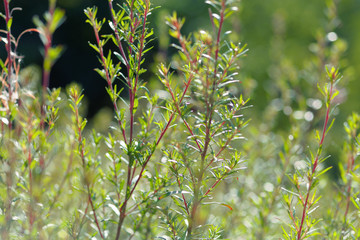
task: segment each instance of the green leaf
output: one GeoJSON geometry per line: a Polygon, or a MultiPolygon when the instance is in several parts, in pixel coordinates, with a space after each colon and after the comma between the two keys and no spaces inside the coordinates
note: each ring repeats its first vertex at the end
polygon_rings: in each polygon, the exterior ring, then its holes
{"type": "Polygon", "coordinates": [[[94,69],[103,79],[107,81],[107,77],[105,71],[103,70],[98,69],[94,69]]]}
{"type": "Polygon", "coordinates": [[[322,95],[326,97],[326,95],[320,86],[318,82],[317,87],[319,91],[320,91],[322,95]]]}
{"type": "Polygon", "coordinates": [[[89,46],[93,48],[97,53],[100,53],[100,51],[97,45],[93,44],[92,44],[89,42],[88,41],[89,46]]]}
{"type": "Polygon", "coordinates": [[[127,62],[124,58],[120,53],[113,51],[115,52],[113,52],[116,57],[126,66],[127,66],[127,62]]]}
{"type": "Polygon", "coordinates": [[[327,135],[327,134],[332,127],[334,123],[335,119],[336,118],[333,118],[329,126],[328,126],[325,134],[327,135]]]}
{"type": "Polygon", "coordinates": [[[316,174],[316,177],[318,177],[323,174],[330,170],[331,168],[332,170],[332,166],[329,167],[323,170],[316,174]]]}
{"type": "Polygon", "coordinates": [[[118,208],[113,204],[108,204],[108,205],[113,211],[117,216],[120,216],[120,212],[118,208]]]}
{"type": "Polygon", "coordinates": [[[52,21],[50,26],[49,31],[51,34],[55,32],[55,31],[65,20],[65,11],[60,9],[56,8],[54,12],[52,17],[52,21]]]}
{"type": "Polygon", "coordinates": [[[168,192],[162,195],[157,199],[159,200],[164,199],[166,197],[171,196],[177,194],[188,194],[191,192],[185,191],[170,191],[172,192],[168,192]]]}
{"type": "Polygon", "coordinates": [[[145,39],[146,39],[153,35],[153,29],[151,29],[150,32],[149,31],[145,37],[145,39]]]}
{"type": "Polygon", "coordinates": [[[11,17],[7,23],[7,30],[10,31],[11,30],[12,22],[13,22],[13,18],[11,17]]]}

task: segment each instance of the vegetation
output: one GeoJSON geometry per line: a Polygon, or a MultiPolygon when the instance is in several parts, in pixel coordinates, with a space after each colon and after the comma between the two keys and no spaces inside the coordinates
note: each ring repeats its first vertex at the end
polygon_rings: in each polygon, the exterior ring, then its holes
{"type": "Polygon", "coordinates": [[[0,30],[5,56],[1,56],[0,95],[0,162],[0,239],[298,239],[356,239],[360,237],[359,223],[360,205],[359,199],[360,181],[358,164],[360,115],[353,113],[344,124],[345,130],[335,129],[336,136],[329,131],[336,125],[335,117],[341,114],[336,106],[344,101],[344,84],[338,68],[344,50],[344,42],[336,36],[337,1],[327,1],[326,9],[328,13],[326,31],[318,34],[317,42],[312,45],[314,55],[300,71],[280,49],[284,41],[281,28],[277,28],[273,42],[274,57],[270,66],[272,85],[268,89],[271,99],[260,113],[256,111],[257,99],[249,100],[254,92],[254,82],[241,67],[246,63],[247,44],[237,43],[238,33],[230,31],[229,25],[242,3],[235,0],[205,0],[209,8],[209,24],[189,35],[184,34],[185,20],[174,13],[165,19],[176,54],[155,64],[157,80],[147,80],[151,67],[145,65],[145,58],[156,55],[152,48],[157,37],[149,22],[150,15],[155,9],[150,0],[101,1],[108,9],[108,18],[99,17],[97,6],[84,9],[88,27],[92,29],[94,38],[89,40],[89,49],[99,61],[96,71],[106,82],[106,90],[112,107],[110,120],[105,110],[89,122],[84,116],[86,106],[82,87],[74,83],[63,89],[58,88],[50,89],[51,70],[64,51],[64,47],[54,44],[53,35],[65,20],[65,12],[56,6],[56,0],[49,0],[49,10],[41,17],[33,17],[35,28],[27,29],[17,36],[12,34],[13,12],[19,9],[10,6],[10,0],[3,0],[4,11],[1,15],[5,23],[5,29],[0,30]],[[41,75],[32,67],[24,67],[18,47],[24,34],[37,33],[43,45],[43,61],[41,75]],[[326,39],[335,44],[323,44],[326,39]]]}

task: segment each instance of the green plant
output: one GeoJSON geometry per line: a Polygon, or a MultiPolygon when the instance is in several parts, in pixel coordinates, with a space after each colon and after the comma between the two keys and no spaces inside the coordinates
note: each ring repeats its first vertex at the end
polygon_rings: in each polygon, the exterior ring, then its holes
{"type": "Polygon", "coordinates": [[[287,190],[285,190],[291,194],[284,194],[284,200],[288,209],[288,213],[292,223],[290,233],[284,232],[284,236],[288,239],[293,239],[296,235],[296,239],[303,239],[310,236],[317,236],[319,233],[313,230],[318,221],[317,219],[312,217],[311,215],[318,207],[317,203],[321,199],[316,194],[316,187],[319,183],[319,177],[328,171],[331,167],[319,170],[319,167],[328,157],[322,157],[322,153],[324,144],[325,137],[333,124],[334,120],[330,121],[331,104],[333,100],[338,93],[335,89],[335,85],[339,81],[338,72],[334,67],[333,69],[327,71],[330,83],[322,90],[319,88],[321,92],[326,99],[326,111],[324,123],[324,126],[321,132],[316,132],[316,138],[318,142],[318,147],[315,153],[310,152],[310,156],[306,160],[306,167],[300,168],[296,170],[296,173],[289,177],[295,189],[294,192],[287,190]],[[299,218],[296,214],[297,209],[294,205],[295,197],[301,213],[299,218]]]}
{"type": "Polygon", "coordinates": [[[359,205],[359,198],[358,200],[359,190],[358,179],[359,179],[357,158],[359,150],[359,114],[353,113],[344,124],[346,135],[346,141],[344,142],[343,161],[339,161],[340,177],[340,182],[337,188],[338,190],[337,194],[335,194],[331,205],[335,211],[328,211],[325,218],[326,224],[325,231],[329,239],[351,239],[358,238],[360,233],[358,229],[359,223],[358,217],[359,205]]]}
{"type": "MultiPolygon", "coordinates": [[[[174,49],[178,51],[167,63],[157,63],[156,74],[158,79],[150,81],[146,73],[150,68],[145,67],[145,58],[151,57],[156,31],[150,28],[149,17],[154,11],[151,0],[102,1],[108,8],[107,18],[99,17],[98,7],[85,8],[86,21],[92,28],[94,38],[89,45],[97,54],[99,66],[95,71],[105,80],[107,92],[112,105],[112,120],[102,133],[95,131],[93,120],[84,118],[85,96],[80,86],[72,84],[64,89],[49,89],[51,70],[64,48],[53,44],[53,33],[65,21],[65,12],[57,8],[55,0],[49,0],[49,8],[43,17],[33,18],[36,28],[27,29],[17,37],[12,36],[12,12],[18,8],[10,8],[10,0],[3,0],[5,29],[0,31],[6,55],[1,57],[0,94],[0,233],[2,239],[267,239],[275,238],[298,239],[312,238],[347,239],[359,237],[359,179],[357,157],[359,150],[359,116],[354,113],[345,124],[347,139],[343,149],[344,161],[338,155],[339,182],[328,179],[331,159],[325,146],[333,137],[328,133],[334,122],[332,118],[337,112],[332,110],[335,103],[341,102],[337,95],[342,90],[337,85],[339,74],[336,68],[327,69],[328,82],[320,90],[324,99],[318,98],[315,84],[323,85],[325,63],[339,66],[341,54],[346,50],[342,41],[330,46],[325,45],[326,33],[335,29],[337,5],[332,0],[326,2],[328,24],[325,31],[318,34],[314,59],[304,64],[305,70],[299,70],[286,56],[282,48],[285,42],[284,29],[273,27],[276,35],[271,41],[273,59],[269,71],[272,84],[267,86],[270,100],[268,106],[260,114],[256,108],[258,99],[253,99],[254,107],[248,109],[251,82],[240,69],[242,56],[247,55],[247,45],[235,43],[238,35],[227,30],[240,3],[235,0],[206,0],[209,7],[209,26],[184,35],[185,20],[174,13],[166,19],[174,49]],[[24,33],[37,32],[44,46],[42,70],[38,71],[33,67],[23,67],[18,47],[24,33]],[[324,122],[318,121],[322,102],[326,109],[324,122]],[[316,146],[307,159],[306,146],[316,146]],[[310,133],[321,126],[322,130],[313,138],[310,133]],[[326,206],[335,206],[336,211],[326,211],[326,206]],[[250,117],[254,118],[248,127],[250,117]]],[[[273,16],[277,23],[286,21],[279,16],[273,16]]]]}
{"type": "Polygon", "coordinates": [[[182,94],[182,86],[177,83],[178,78],[173,76],[166,67],[162,65],[160,71],[160,77],[170,95],[170,111],[177,113],[182,122],[174,131],[171,143],[164,152],[164,160],[171,171],[175,183],[167,195],[171,197],[174,205],[173,210],[167,206],[161,209],[164,215],[164,225],[170,225],[169,233],[175,239],[206,238],[214,239],[218,232],[213,229],[213,223],[200,220],[200,211],[205,205],[216,204],[231,208],[227,203],[213,202],[211,195],[219,183],[235,173],[244,166],[240,151],[234,148],[234,142],[243,139],[241,131],[247,124],[240,112],[246,103],[241,96],[234,96],[228,89],[241,82],[236,79],[237,59],[246,52],[246,46],[222,40],[224,20],[233,13],[235,1],[206,1],[219,13],[213,13],[210,9],[210,19],[214,31],[210,32],[202,30],[195,34],[193,38],[183,36],[181,30],[184,20],[177,18],[176,14],[166,20],[170,28],[170,35],[178,40],[179,44],[174,46],[179,50],[180,57],[176,62],[177,69],[184,77],[185,89],[190,89],[189,94],[182,94]]]}
{"type": "MultiPolygon", "coordinates": [[[[151,99],[145,86],[140,84],[140,75],[145,71],[141,67],[142,60],[146,51],[145,47],[148,43],[147,39],[152,35],[152,30],[147,29],[147,16],[150,11],[150,1],[127,1],[117,13],[109,0],[111,15],[110,25],[112,25],[113,35],[105,35],[102,40],[98,34],[105,20],[100,21],[96,19],[97,8],[85,10],[89,23],[93,26],[97,44],[91,46],[98,52],[103,70],[96,70],[108,82],[108,92],[113,103],[119,130],[122,134],[123,149],[127,164],[126,183],[120,180],[120,185],[126,189],[118,189],[118,201],[115,205],[120,207],[116,238],[119,238],[126,215],[127,206],[146,170],[151,158],[164,135],[176,118],[180,118],[188,131],[189,137],[181,136],[185,139],[193,139],[189,142],[168,143],[163,159],[171,159],[170,169],[174,173],[162,184],[165,192],[157,201],[163,201],[164,196],[174,196],[181,193],[184,213],[183,220],[176,220],[181,222],[188,221],[188,227],[181,224],[171,227],[174,237],[185,231],[184,237],[190,238],[197,224],[196,219],[198,208],[202,202],[219,182],[229,175],[233,173],[240,161],[240,154],[235,153],[235,157],[228,160],[220,160],[223,151],[230,148],[232,141],[240,138],[240,130],[245,124],[238,113],[245,103],[242,99],[232,96],[226,91],[229,84],[237,83],[234,72],[236,59],[244,53],[244,47],[239,47],[232,43],[221,43],[222,28],[224,21],[232,12],[230,7],[231,1],[208,2],[221,14],[210,14],[214,30],[213,34],[203,31],[196,35],[193,44],[190,39],[183,36],[180,31],[183,21],[178,19],[175,14],[167,20],[171,28],[170,34],[178,40],[182,66],[178,70],[183,72],[185,78],[183,87],[177,83],[178,79],[172,76],[171,70],[162,64],[159,69],[159,76],[171,96],[163,108],[165,112],[165,122],[160,121],[154,122],[158,126],[157,135],[153,136],[154,131],[150,131],[157,104],[157,97],[151,99]],[[117,105],[121,90],[117,92],[118,84],[113,82],[119,79],[124,82],[129,92],[129,112],[130,124],[125,121],[125,107],[119,110],[117,105]],[[149,102],[150,107],[144,115],[139,118],[142,131],[135,137],[136,110],[140,100],[149,102]],[[117,46],[119,52],[104,54],[104,44],[110,40],[117,46]],[[207,186],[209,180],[208,171],[215,175],[212,185],[207,186]],[[184,188],[191,188],[190,197],[186,198],[184,188]],[[113,63],[112,54],[118,58],[119,63],[113,63]],[[121,67],[126,67],[126,75],[121,73],[121,67]],[[196,153],[191,150],[193,143],[197,147],[196,153]],[[194,158],[194,161],[182,162],[187,158],[194,158]],[[192,180],[183,177],[186,173],[190,175],[192,180]],[[198,111],[191,109],[195,102],[198,111]],[[174,184],[181,190],[172,190],[174,184]],[[177,152],[168,149],[172,145],[177,152]],[[201,115],[201,111],[206,111],[205,115],[201,115]],[[140,169],[138,175],[135,175],[137,169],[140,169]],[[125,193],[124,200],[119,199],[125,193]],[[129,133],[125,132],[128,125],[129,133]],[[145,94],[139,91],[146,90],[145,94]],[[181,165],[174,164],[174,161],[181,165]]],[[[167,222],[174,217],[173,213],[166,210],[166,215],[167,222]]],[[[182,127],[176,127],[172,134],[182,134],[182,127]]],[[[113,157],[115,169],[122,162],[113,157]]],[[[151,186],[155,186],[157,179],[148,178],[151,186]]],[[[160,191],[157,187],[144,196],[160,191]]],[[[117,187],[117,172],[115,172],[113,181],[117,187]]]]}
{"type": "MultiPolygon", "coordinates": [[[[165,128],[162,121],[154,121],[155,110],[157,103],[157,97],[150,98],[149,92],[140,77],[146,70],[141,67],[145,53],[149,50],[147,46],[153,33],[147,26],[147,18],[151,11],[150,1],[126,1],[117,12],[113,7],[112,1],[108,1],[111,14],[109,22],[113,30],[112,34],[100,37],[99,33],[106,20],[97,21],[97,8],[88,8],[85,12],[94,31],[96,39],[96,45],[90,44],[100,55],[100,62],[103,68],[102,70],[98,69],[97,72],[106,80],[108,85],[107,90],[114,107],[115,117],[118,123],[117,131],[121,132],[122,139],[118,140],[117,136],[110,134],[106,140],[109,150],[112,154],[108,157],[112,164],[112,172],[107,178],[115,188],[117,199],[113,200],[115,211],[118,215],[115,239],[119,239],[122,232],[125,219],[130,213],[128,205],[132,204],[131,212],[143,206],[131,202],[140,181],[143,177],[151,158],[172,121],[174,114],[165,119],[165,128]],[[121,81],[126,85],[129,95],[129,104],[119,96],[123,89],[117,90],[121,81]],[[104,45],[109,40],[116,45],[118,52],[104,53],[104,45]],[[142,114],[136,114],[139,104],[142,100],[150,105],[142,114]],[[122,165],[126,166],[125,178],[119,178],[120,171],[124,171],[122,165]],[[135,132],[135,126],[138,120],[141,124],[141,131],[135,132]],[[126,107],[118,107],[120,98],[125,103],[126,107]],[[118,57],[118,63],[113,63],[112,56],[118,57]],[[127,110],[130,120],[128,123],[125,115],[127,110]],[[122,67],[126,68],[126,76],[121,71],[122,67]],[[116,150],[119,142],[121,153],[116,150]],[[155,130],[158,125],[160,130],[155,130]]],[[[167,183],[163,181],[160,185],[155,178],[148,178],[152,187],[148,192],[140,194],[138,201],[144,201],[149,200],[149,195],[153,195],[167,183]]],[[[140,224],[147,212],[145,209],[140,217],[140,224]]]]}
{"type": "Polygon", "coordinates": [[[1,187],[7,189],[2,194],[2,203],[4,215],[1,221],[3,226],[1,230],[2,238],[6,239],[18,236],[22,233],[30,238],[38,235],[37,230],[42,228],[47,224],[43,219],[47,210],[42,203],[50,201],[51,197],[47,195],[45,189],[52,184],[48,174],[50,166],[54,158],[54,150],[50,147],[55,138],[54,125],[58,115],[58,107],[60,90],[48,91],[48,80],[51,66],[60,54],[59,47],[53,47],[51,39],[54,32],[62,22],[64,12],[55,9],[55,1],[50,1],[50,9],[45,15],[45,24],[37,18],[33,18],[38,28],[25,30],[16,38],[11,35],[11,28],[13,20],[12,15],[13,11],[18,9],[10,9],[10,1],[4,0],[5,15],[3,15],[6,25],[6,30],[1,32],[7,35],[2,39],[6,47],[7,57],[5,61],[1,60],[2,71],[1,76],[1,149],[2,174],[6,177],[1,187]],[[29,32],[38,32],[45,45],[44,76],[43,88],[41,100],[35,96],[29,85],[29,80],[21,73],[21,61],[22,57],[17,54],[17,48],[23,35],[29,32]]]}

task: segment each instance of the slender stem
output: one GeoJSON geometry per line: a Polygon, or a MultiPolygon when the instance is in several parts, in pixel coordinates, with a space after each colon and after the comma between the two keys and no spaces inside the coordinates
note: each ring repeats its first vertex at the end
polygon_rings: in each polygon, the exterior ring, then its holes
{"type": "MultiPolygon", "coordinates": [[[[349,142],[350,147],[348,155],[347,170],[347,175],[353,174],[352,173],[354,169],[355,160],[357,153],[357,147],[354,143],[354,139],[356,139],[356,129],[352,129],[352,130],[350,134],[350,144],[349,142]]],[[[342,239],[345,228],[347,224],[347,216],[349,211],[351,199],[352,189],[352,179],[351,177],[348,181],[347,185],[346,194],[346,206],[344,216],[344,220],[343,231],[341,232],[340,239],[342,239]]]]}
{"type": "MultiPolygon", "coordinates": [[[[143,164],[138,176],[139,176],[136,180],[130,192],[129,196],[124,202],[121,208],[125,205],[132,195],[142,177],[144,171],[145,171],[146,167],[150,160],[156,148],[159,144],[162,139],[169,128],[175,116],[175,112],[173,112],[170,116],[167,124],[163,130],[161,132],[155,144],[155,146],[153,150],[148,156],[143,164]]],[[[119,218],[119,222],[117,230],[116,238],[114,239],[118,240],[120,238],[120,234],[124,218],[126,217],[126,206],[123,210],[123,212],[119,212],[123,214],[120,214],[119,218]]],[[[181,103],[186,95],[188,90],[191,83],[194,78],[195,77],[191,74],[188,79],[187,83],[185,84],[185,88],[179,101],[179,105],[181,103]]]]}
{"type": "Polygon", "coordinates": [[[100,235],[103,240],[104,238],[104,237],[101,230],[98,219],[97,218],[96,212],[95,209],[93,202],[91,198],[91,195],[89,185],[87,185],[88,197],[93,213],[94,219],[96,225],[100,235]]]}
{"type": "Polygon", "coordinates": [[[32,133],[31,130],[33,126],[32,127],[31,118],[32,118],[31,113],[29,117],[28,115],[27,127],[28,125],[28,130],[27,135],[28,135],[27,139],[28,147],[27,159],[28,163],[29,179],[29,192],[30,200],[28,208],[29,206],[29,219],[30,231],[28,232],[32,233],[33,226],[35,219],[34,211],[33,206],[34,206],[33,189],[33,182],[32,171],[31,167],[33,159],[31,148],[32,137],[32,133]]]}
{"type": "MultiPolygon", "coordinates": [[[[97,44],[99,48],[99,52],[102,64],[105,71],[106,78],[108,86],[113,95],[113,101],[112,103],[115,111],[117,115],[119,114],[118,105],[117,107],[116,97],[114,97],[118,94],[114,92],[114,88],[113,88],[111,79],[108,67],[106,63],[106,59],[104,55],[102,42],[100,39],[96,21],[92,12],[89,12],[90,19],[92,23],[93,28],[96,39],[97,44]]],[[[127,142],[125,130],[122,124],[121,117],[122,116],[118,116],[118,123],[121,130],[122,134],[125,144],[127,144],[127,142]]]]}
{"type": "MultiPolygon", "coordinates": [[[[48,13],[49,13],[50,19],[48,19],[46,28],[44,33],[43,33],[46,39],[46,42],[44,48],[43,74],[42,75],[42,88],[41,109],[40,111],[41,113],[40,127],[43,131],[45,127],[46,102],[47,90],[49,86],[51,66],[47,63],[51,62],[51,60],[49,54],[52,44],[52,34],[50,31],[51,25],[53,24],[53,20],[55,8],[55,1],[51,1],[53,2],[50,2],[48,13]]],[[[43,153],[41,151],[39,159],[39,164],[41,169],[44,170],[45,166],[45,158],[43,153]]]]}
{"type": "MultiPolygon", "coordinates": [[[[184,117],[183,116],[180,109],[179,105],[176,101],[176,100],[175,96],[172,90],[169,85],[167,86],[173,101],[174,101],[175,105],[174,103],[177,112],[183,121],[187,128],[190,134],[194,139],[196,143],[200,153],[201,151],[202,153],[202,149],[200,145],[199,141],[193,132],[191,128],[184,117]]],[[[168,80],[167,78],[166,80],[168,80]]]]}
{"type": "Polygon", "coordinates": [[[127,57],[125,53],[120,39],[120,35],[118,29],[118,23],[115,18],[114,11],[114,9],[112,3],[113,0],[109,0],[109,7],[112,20],[114,27],[115,35],[118,47],[122,56],[125,61],[127,69],[128,74],[129,76],[130,69],[130,65],[127,57]]]}
{"type": "MultiPolygon", "coordinates": [[[[86,173],[85,151],[84,140],[83,142],[82,131],[82,123],[80,120],[79,116],[78,101],[79,97],[78,93],[74,93],[72,97],[73,99],[73,104],[75,112],[75,120],[78,136],[78,140],[80,155],[80,157],[82,161],[82,165],[85,173],[86,173]]],[[[95,223],[98,229],[100,235],[103,240],[105,238],[104,237],[100,227],[99,222],[97,218],[96,212],[91,195],[90,183],[89,183],[87,179],[85,179],[87,190],[88,199],[90,203],[93,212],[94,218],[95,223]]]]}
{"type": "Polygon", "coordinates": [[[144,11],[144,15],[142,27],[142,33],[140,39],[140,46],[138,56],[137,64],[137,69],[135,81],[133,88],[131,90],[130,109],[130,144],[132,144],[133,133],[134,119],[134,108],[133,110],[137,89],[137,87],[139,79],[141,67],[142,55],[145,46],[144,41],[145,43],[145,38],[146,24],[147,18],[149,11],[149,4],[148,0],[146,2],[146,6],[144,11]]]}
{"type": "Polygon", "coordinates": [[[205,118],[206,125],[205,142],[203,150],[201,154],[201,164],[197,182],[198,183],[194,182],[194,197],[190,218],[190,222],[189,226],[187,230],[189,240],[190,239],[191,239],[193,229],[195,226],[195,218],[199,204],[200,204],[200,189],[202,182],[205,169],[204,164],[205,166],[205,160],[210,142],[211,138],[210,139],[211,132],[210,134],[211,123],[212,119],[210,114],[210,116],[208,116],[209,109],[209,105],[207,105],[207,109],[206,120],[205,118]]]}
{"type": "MultiPolygon", "coordinates": [[[[236,131],[233,131],[232,135],[229,137],[225,143],[220,149],[213,159],[205,166],[204,171],[206,171],[211,165],[215,160],[229,145],[231,141],[232,141],[236,134],[237,134],[241,131],[238,130],[234,130],[236,131]]],[[[240,128],[239,126],[238,128],[240,128]]]]}
{"type": "Polygon", "coordinates": [[[232,169],[227,169],[224,175],[217,179],[214,183],[207,191],[203,196],[205,197],[206,196],[215,188],[218,183],[224,179],[227,173],[231,170],[233,169],[231,168],[232,169]]]}
{"type": "MultiPolygon", "coordinates": [[[[155,146],[158,146],[161,140],[169,128],[175,116],[175,112],[173,112],[170,116],[170,117],[167,124],[163,130],[162,130],[160,135],[157,141],[156,142],[155,146]]],[[[130,195],[132,194],[136,187],[142,176],[143,171],[144,171],[146,166],[155,150],[155,147],[152,152],[149,155],[144,163],[144,164],[141,170],[138,178],[136,182],[135,183],[130,195]]],[[[186,95],[189,87],[194,77],[195,76],[191,75],[188,80],[188,81],[185,85],[185,87],[184,92],[183,92],[181,97],[180,98],[179,103],[181,103],[186,95]]]]}
{"type": "Polygon", "coordinates": [[[9,4],[10,0],[3,0],[4,4],[5,12],[5,19],[7,30],[7,39],[6,48],[8,59],[8,78],[9,90],[8,88],[9,94],[9,98],[8,102],[10,103],[12,100],[12,63],[13,65],[12,57],[11,52],[12,54],[11,47],[11,29],[9,25],[9,23],[12,17],[10,14],[10,9],[9,4]]]}
{"type": "Polygon", "coordinates": [[[117,240],[120,238],[122,226],[126,216],[126,211],[128,200],[129,200],[131,195],[132,195],[130,190],[131,186],[131,167],[129,163],[128,168],[127,178],[126,191],[126,195],[125,199],[120,208],[119,222],[117,227],[117,231],[115,239],[117,240]]]}
{"type": "MultiPolygon", "coordinates": [[[[215,91],[217,84],[217,69],[221,36],[221,33],[224,20],[224,16],[226,4],[226,0],[222,0],[221,5],[219,27],[217,33],[217,37],[215,51],[215,57],[213,81],[212,92],[210,96],[206,96],[206,112],[205,123],[206,121],[205,130],[205,136],[204,145],[203,149],[201,153],[201,164],[199,173],[197,183],[194,182],[194,198],[190,218],[190,222],[189,226],[187,230],[188,238],[191,239],[192,232],[195,225],[195,217],[201,200],[200,198],[200,189],[205,171],[205,161],[208,150],[210,143],[212,134],[211,133],[211,129],[213,118],[214,109],[213,104],[214,98],[213,100],[213,95],[215,91]]],[[[209,89],[205,89],[206,92],[209,89]]]]}
{"type": "Polygon", "coordinates": [[[319,159],[321,154],[323,145],[328,127],[328,122],[330,118],[330,114],[331,104],[333,93],[333,86],[335,79],[335,75],[333,74],[330,85],[330,87],[327,100],[327,110],[326,112],[324,125],[323,127],[321,139],[320,139],[317,152],[309,178],[309,182],[308,184],[306,197],[304,202],[303,203],[303,207],[302,216],[297,235],[298,240],[302,239],[302,231],[304,222],[307,215],[308,206],[309,202],[309,199],[314,178],[315,172],[317,168],[319,159]]]}
{"type": "MultiPolygon", "coordinates": [[[[182,197],[185,207],[186,210],[188,215],[190,215],[190,214],[187,202],[185,197],[183,193],[182,192],[182,197]]],[[[178,174],[176,176],[178,185],[181,190],[181,184],[178,174]]]]}
{"type": "MultiPolygon", "coordinates": [[[[142,55],[142,50],[144,46],[144,35],[146,23],[146,20],[148,8],[145,9],[142,35],[140,41],[140,47],[138,59],[138,66],[136,78],[133,85],[129,75],[129,70],[128,73],[129,97],[130,103],[129,107],[130,115],[130,131],[129,142],[130,146],[128,146],[130,149],[133,142],[134,120],[134,110],[135,100],[137,88],[137,83],[139,75],[141,59],[142,55]]],[[[121,229],[126,215],[126,209],[128,201],[130,197],[130,192],[131,184],[135,169],[135,166],[133,170],[132,165],[134,160],[132,154],[129,149],[129,162],[127,175],[126,194],[125,200],[121,206],[119,220],[116,237],[115,239],[119,239],[121,233],[121,229]]],[[[133,1],[131,4],[131,12],[130,16],[131,20],[131,30],[132,34],[130,38],[130,45],[133,41],[132,37],[137,27],[133,27],[134,21],[133,22],[134,14],[133,1]]],[[[131,47],[129,45],[129,51],[131,51],[131,47]]],[[[119,48],[121,45],[120,40],[117,41],[120,43],[119,48]]],[[[111,6],[110,4],[110,11],[112,12],[111,6]]],[[[121,54],[125,55],[124,53],[121,54]]],[[[117,35],[119,34],[114,34],[117,35]]]]}
{"type": "MultiPolygon", "coordinates": [[[[134,84],[133,85],[129,75],[128,76],[129,94],[130,102],[129,106],[130,116],[130,133],[129,140],[130,148],[133,143],[134,125],[134,110],[136,94],[137,90],[137,86],[140,74],[142,55],[143,50],[145,46],[144,42],[145,40],[145,34],[147,17],[149,10],[149,4],[150,3],[146,2],[146,7],[144,11],[144,17],[142,27],[142,33],[140,39],[140,45],[137,62],[138,65],[134,84]]],[[[118,224],[116,238],[114,239],[120,239],[121,230],[124,220],[126,216],[126,210],[128,201],[132,193],[131,189],[131,185],[136,168],[132,166],[134,160],[133,155],[129,149],[129,161],[127,177],[126,192],[126,196],[124,201],[120,209],[119,223],[118,224]]],[[[130,18],[133,19],[134,15],[133,6],[134,1],[132,1],[130,18]]],[[[134,21],[130,21],[132,22],[131,26],[131,30],[134,35],[135,33],[136,27],[133,27],[134,21]]],[[[110,11],[112,12],[111,5],[110,3],[110,11]]],[[[130,43],[132,42],[132,34],[131,36],[130,43]]],[[[129,45],[129,51],[131,51],[131,47],[129,45]]],[[[121,44],[119,40],[120,45],[119,46],[120,48],[121,44]]]]}
{"type": "MultiPolygon", "coordinates": [[[[3,0],[5,12],[6,33],[7,39],[6,48],[8,64],[7,67],[8,72],[7,76],[8,92],[9,96],[8,97],[8,106],[7,111],[8,121],[9,139],[12,139],[12,128],[13,128],[12,124],[11,113],[13,88],[12,83],[12,67],[13,63],[12,59],[11,40],[11,27],[9,27],[9,22],[11,18],[9,4],[10,0],[3,0]]],[[[9,161],[10,170],[6,172],[7,193],[6,206],[6,227],[1,234],[4,239],[9,239],[9,231],[11,226],[12,216],[12,195],[13,173],[13,156],[9,161]]]]}
{"type": "MultiPolygon", "coordinates": [[[[158,146],[161,140],[165,134],[169,127],[175,115],[175,113],[172,113],[166,126],[162,131],[157,141],[153,150],[149,155],[143,165],[141,169],[138,177],[136,181],[133,185],[132,189],[131,189],[129,194],[126,195],[129,196],[125,199],[120,209],[119,224],[118,222],[117,233],[115,239],[118,240],[119,240],[122,226],[124,220],[126,216],[126,205],[128,201],[132,195],[136,188],[143,174],[143,173],[155,150],[155,147],[158,146]]],[[[128,189],[130,186],[131,185],[128,185],[128,189]]]]}

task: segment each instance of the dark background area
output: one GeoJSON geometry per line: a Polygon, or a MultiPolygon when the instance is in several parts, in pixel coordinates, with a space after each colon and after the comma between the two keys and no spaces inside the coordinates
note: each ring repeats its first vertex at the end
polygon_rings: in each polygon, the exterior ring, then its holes
{"type": "MultiPolygon", "coordinates": [[[[84,88],[84,92],[88,99],[88,117],[92,117],[100,108],[108,103],[106,96],[105,83],[93,69],[98,67],[98,62],[95,52],[89,47],[88,42],[94,39],[91,26],[85,22],[86,18],[83,11],[86,7],[94,5],[98,1],[92,0],[82,1],[72,0],[66,1],[59,1],[58,6],[66,11],[66,20],[55,33],[53,39],[55,45],[59,44],[64,46],[65,50],[54,66],[51,73],[50,87],[64,87],[68,84],[75,81],[79,83],[84,88]]],[[[11,7],[19,7],[23,10],[14,12],[13,35],[17,36],[25,29],[34,27],[32,20],[33,16],[37,15],[42,17],[43,13],[47,10],[47,1],[43,0],[17,0],[11,2],[11,7]]],[[[24,35],[17,51],[24,57],[24,66],[32,64],[41,66],[43,59],[41,53],[42,44],[36,33],[24,35]]],[[[106,9],[103,3],[99,8],[99,15],[105,15],[106,9]]]]}
{"type": "MultiPolygon", "coordinates": [[[[86,21],[86,17],[84,11],[87,7],[98,6],[98,18],[108,17],[108,6],[107,1],[85,0],[59,0],[57,6],[66,11],[66,20],[55,33],[53,39],[53,44],[59,44],[64,46],[65,50],[52,69],[50,84],[50,88],[57,87],[64,87],[74,81],[79,83],[84,89],[84,93],[88,100],[88,108],[87,117],[92,118],[100,108],[111,105],[107,94],[105,90],[106,83],[93,69],[99,67],[99,64],[96,53],[88,44],[89,41],[94,43],[94,36],[92,28],[86,21]]],[[[17,7],[23,10],[14,11],[13,15],[14,21],[12,27],[12,33],[16,38],[23,30],[35,27],[32,20],[35,15],[42,17],[49,5],[46,0],[13,0],[11,3],[11,8],[17,7]]],[[[165,17],[169,12],[177,9],[180,16],[191,16],[191,25],[188,25],[184,28],[189,32],[193,30],[195,26],[203,24],[207,20],[203,18],[207,11],[207,6],[198,0],[189,11],[181,8],[187,5],[180,1],[170,5],[175,8],[168,11],[163,8],[155,10],[150,17],[151,27],[157,27],[153,21],[158,19],[160,15],[163,19],[156,22],[162,24],[161,29],[167,36],[167,29],[165,25],[165,17]]],[[[42,46],[40,39],[36,33],[28,33],[23,36],[18,49],[18,53],[24,57],[23,63],[24,67],[30,65],[36,65],[41,66],[43,59],[41,53],[42,46]]],[[[154,47],[148,55],[144,64],[145,69],[156,60],[152,53],[158,52],[158,36],[153,43],[154,47]]],[[[142,77],[145,79],[152,78],[153,74],[149,71],[142,77]]],[[[103,28],[103,33],[110,32],[106,23],[103,28]]],[[[2,57],[7,55],[3,47],[0,52],[2,57]]],[[[4,21],[2,21],[0,26],[4,30],[4,21]]],[[[4,12],[2,3],[0,11],[4,12]]],[[[170,50],[171,55],[176,50],[170,50]]],[[[152,7],[157,7],[155,2],[152,7]]],[[[166,48],[163,52],[168,53],[166,48]]],[[[164,44],[169,44],[166,40],[164,44]]]]}

